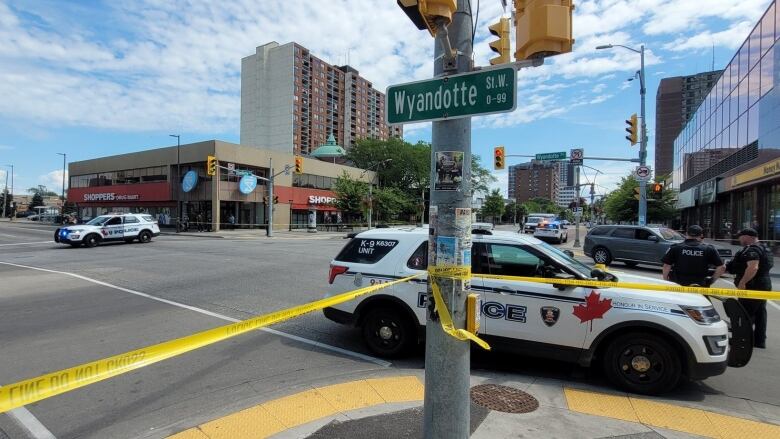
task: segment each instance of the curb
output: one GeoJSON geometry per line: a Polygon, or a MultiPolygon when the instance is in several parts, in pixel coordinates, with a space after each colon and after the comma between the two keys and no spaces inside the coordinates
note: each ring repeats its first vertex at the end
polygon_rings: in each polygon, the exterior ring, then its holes
{"type": "MultiPolygon", "coordinates": [[[[218,235],[196,234],[185,233],[165,232],[161,232],[160,235],[163,236],[178,236],[195,237],[200,238],[217,239],[221,239],[225,237],[218,235]]],[[[204,232],[207,233],[214,233],[212,232],[204,232]]]]}

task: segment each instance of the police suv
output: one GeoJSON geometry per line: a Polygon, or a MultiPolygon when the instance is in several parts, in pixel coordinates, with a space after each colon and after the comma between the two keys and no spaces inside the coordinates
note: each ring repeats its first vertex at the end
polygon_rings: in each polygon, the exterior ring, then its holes
{"type": "Polygon", "coordinates": [[[160,230],[156,220],[149,214],[117,214],[115,215],[102,215],[94,218],[85,224],[75,225],[59,228],[55,231],[54,238],[55,242],[66,244],[76,247],[83,245],[87,247],[94,247],[103,242],[120,241],[130,242],[137,240],[142,243],[147,243],[151,241],[152,237],[160,235],[160,230]]]}
{"type": "MultiPolygon", "coordinates": [[[[701,295],[628,290],[624,288],[573,287],[509,280],[479,278],[480,274],[586,280],[598,280],[669,284],[665,281],[621,273],[594,270],[552,246],[527,235],[508,232],[481,231],[472,235],[472,276],[469,288],[481,298],[481,336],[495,349],[579,363],[584,366],[599,365],[614,384],[634,392],[653,394],[670,390],[684,377],[700,379],[725,373],[732,351],[742,352],[741,366],[746,364],[752,351],[752,340],[743,340],[730,348],[728,327],[709,301],[701,295]]],[[[369,349],[380,357],[400,356],[423,339],[428,301],[426,277],[421,277],[324,310],[324,315],[335,322],[358,326],[369,349]]],[[[356,235],[331,262],[329,274],[329,296],[367,286],[427,272],[429,232],[427,228],[370,230],[356,235]]]]}

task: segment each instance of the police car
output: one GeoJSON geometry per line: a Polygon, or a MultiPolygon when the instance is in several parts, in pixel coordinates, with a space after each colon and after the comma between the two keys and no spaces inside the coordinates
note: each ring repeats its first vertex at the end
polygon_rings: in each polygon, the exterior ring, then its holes
{"type": "Polygon", "coordinates": [[[160,229],[155,219],[149,214],[117,214],[115,215],[102,215],[94,218],[85,224],[69,226],[56,229],[54,236],[55,242],[71,245],[75,247],[82,245],[93,248],[103,242],[121,241],[130,242],[137,240],[142,243],[149,243],[154,236],[160,235],[160,229]]]}
{"type": "MultiPolygon", "coordinates": [[[[480,278],[480,274],[588,280],[616,280],[649,284],[670,284],[665,281],[621,273],[594,270],[552,246],[532,237],[516,233],[491,231],[472,235],[472,275],[469,288],[481,298],[481,336],[495,349],[579,363],[584,366],[600,365],[614,384],[633,392],[653,394],[669,391],[684,377],[700,379],[725,373],[730,353],[727,325],[706,298],[700,295],[628,290],[624,288],[567,287],[558,285],[480,278]]],[[[382,357],[398,357],[423,340],[428,304],[426,277],[421,277],[324,310],[325,316],[336,322],[360,327],[364,341],[372,352],[382,357]]],[[[427,272],[429,232],[427,228],[370,230],[356,235],[331,262],[329,274],[329,296],[367,286],[427,272]]],[[[744,339],[738,349],[749,358],[753,341],[744,339]]]]}
{"type": "Polygon", "coordinates": [[[555,242],[559,244],[567,242],[568,238],[568,229],[560,222],[552,222],[543,224],[539,224],[533,232],[533,236],[541,240],[555,242]]]}

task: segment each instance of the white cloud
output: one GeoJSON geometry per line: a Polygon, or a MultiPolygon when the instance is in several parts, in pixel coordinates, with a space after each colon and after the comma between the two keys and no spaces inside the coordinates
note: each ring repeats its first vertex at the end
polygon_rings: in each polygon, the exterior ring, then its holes
{"type": "MultiPolygon", "coordinates": [[[[39,184],[46,186],[49,190],[57,193],[61,193],[63,182],[63,170],[59,169],[47,173],[38,177],[39,184]]],[[[68,174],[65,170],[65,188],[67,191],[68,185],[68,174]]]]}
{"type": "Polygon", "coordinates": [[[688,36],[679,38],[665,45],[664,49],[675,51],[687,51],[699,49],[709,49],[714,45],[731,49],[735,49],[739,48],[754,27],[755,22],[749,21],[742,21],[735,24],[728,29],[718,32],[705,31],[693,36],[688,36]]]}
{"type": "Polygon", "coordinates": [[[755,23],[768,6],[767,0],[707,0],[703,2],[699,0],[667,0],[656,5],[650,18],[643,27],[646,34],[653,35],[675,33],[697,28],[701,26],[701,20],[713,17],[731,21],[743,19],[755,23]]]}
{"type": "Polygon", "coordinates": [[[498,189],[504,198],[508,198],[508,173],[505,169],[504,171],[492,171],[492,174],[497,180],[490,185],[490,191],[498,189]]]}

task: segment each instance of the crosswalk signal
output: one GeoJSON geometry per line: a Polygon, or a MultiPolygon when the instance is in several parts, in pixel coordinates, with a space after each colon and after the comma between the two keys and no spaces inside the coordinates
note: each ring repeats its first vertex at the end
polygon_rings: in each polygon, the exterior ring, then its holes
{"type": "Polygon", "coordinates": [[[571,52],[574,41],[572,34],[572,15],[574,7],[571,0],[514,0],[515,10],[516,45],[515,57],[517,61],[546,57],[571,52]]]}
{"type": "Polygon", "coordinates": [[[636,200],[640,200],[640,189],[639,187],[635,187],[634,190],[634,197],[636,200]]]}
{"type": "Polygon", "coordinates": [[[438,26],[436,22],[437,18],[443,18],[448,26],[452,20],[452,16],[457,8],[456,0],[397,0],[397,3],[403,10],[418,29],[423,30],[427,29],[432,36],[435,36],[438,29],[438,26]]]}
{"type": "Polygon", "coordinates": [[[510,53],[511,49],[510,38],[510,22],[508,18],[501,18],[498,22],[488,27],[491,34],[499,38],[498,40],[489,43],[490,49],[499,55],[489,60],[491,65],[510,63],[510,53]]]}
{"type": "Polygon", "coordinates": [[[297,174],[302,174],[303,172],[303,157],[299,156],[295,156],[294,160],[295,166],[295,171],[293,171],[297,174]]]}
{"type": "Polygon", "coordinates": [[[216,175],[217,171],[218,161],[217,163],[217,158],[214,156],[209,155],[208,157],[207,155],[207,175],[212,176],[216,175]]]}
{"type": "Polygon", "coordinates": [[[659,183],[654,183],[652,187],[653,197],[653,198],[658,199],[662,199],[663,195],[663,184],[659,183]]]}
{"type": "Polygon", "coordinates": [[[638,141],[638,120],[637,115],[635,112],[629,119],[625,121],[628,126],[625,130],[630,134],[624,137],[632,144],[630,145],[635,145],[638,141]]]}
{"type": "Polygon", "coordinates": [[[494,170],[501,170],[505,169],[505,150],[504,146],[499,146],[494,148],[494,170]]]}

